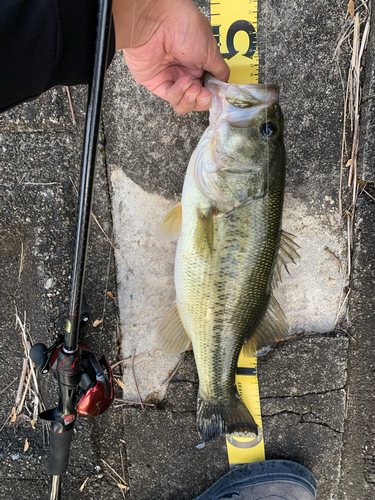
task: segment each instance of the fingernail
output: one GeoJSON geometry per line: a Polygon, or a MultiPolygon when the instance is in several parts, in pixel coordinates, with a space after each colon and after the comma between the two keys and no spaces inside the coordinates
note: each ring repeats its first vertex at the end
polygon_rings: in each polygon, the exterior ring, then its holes
{"type": "Polygon", "coordinates": [[[196,99],[199,93],[198,91],[198,93],[190,94],[188,97],[188,101],[190,102],[194,102],[196,99]]]}
{"type": "Polygon", "coordinates": [[[188,84],[183,87],[182,86],[182,91],[184,92],[191,86],[192,82],[192,80],[188,83],[190,84],[188,84]]]}
{"type": "Polygon", "coordinates": [[[207,96],[209,97],[199,98],[198,97],[198,101],[197,99],[199,105],[204,106],[208,105],[209,104],[211,100],[211,96],[207,96]]]}

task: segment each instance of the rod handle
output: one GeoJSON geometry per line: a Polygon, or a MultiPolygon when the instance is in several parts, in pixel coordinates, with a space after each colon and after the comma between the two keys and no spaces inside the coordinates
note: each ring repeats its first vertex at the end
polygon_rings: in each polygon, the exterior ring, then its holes
{"type": "Polygon", "coordinates": [[[66,432],[59,433],[51,429],[50,434],[50,449],[49,453],[47,469],[52,475],[57,476],[61,476],[66,472],[68,465],[70,447],[73,434],[73,428],[72,428],[66,432]]]}

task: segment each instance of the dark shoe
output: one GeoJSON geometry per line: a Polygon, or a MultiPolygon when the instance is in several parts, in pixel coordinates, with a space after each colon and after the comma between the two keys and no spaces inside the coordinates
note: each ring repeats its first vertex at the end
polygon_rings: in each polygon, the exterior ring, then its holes
{"type": "Polygon", "coordinates": [[[281,460],[269,460],[239,466],[227,473],[205,492],[193,500],[217,500],[222,499],[245,500],[314,500],[316,497],[316,486],[315,479],[312,473],[302,465],[291,461],[281,460]]]}

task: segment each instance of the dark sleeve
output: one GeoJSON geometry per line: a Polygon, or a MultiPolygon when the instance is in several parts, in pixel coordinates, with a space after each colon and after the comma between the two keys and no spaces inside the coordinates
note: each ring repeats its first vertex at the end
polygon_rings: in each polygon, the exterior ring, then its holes
{"type": "MultiPolygon", "coordinates": [[[[33,99],[48,89],[58,84],[71,85],[89,82],[93,68],[98,10],[98,0],[0,0],[0,112],[10,108],[22,102],[33,99]]],[[[109,61],[113,58],[115,47],[114,29],[112,28],[109,56],[109,61]]]]}

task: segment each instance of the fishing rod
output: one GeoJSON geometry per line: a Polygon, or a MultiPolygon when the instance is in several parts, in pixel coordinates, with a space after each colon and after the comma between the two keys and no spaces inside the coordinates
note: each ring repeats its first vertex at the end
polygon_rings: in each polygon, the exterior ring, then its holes
{"type": "Polygon", "coordinates": [[[30,357],[39,371],[44,374],[52,371],[57,380],[59,389],[59,400],[56,408],[42,412],[38,417],[50,422],[50,448],[47,469],[52,476],[50,500],[61,500],[62,477],[68,468],[69,453],[76,416],[94,417],[104,412],[112,403],[114,396],[113,376],[108,360],[103,356],[99,361],[86,345],[78,341],[79,331],[89,320],[87,304],[83,294],[84,279],[94,184],[94,177],[101,113],[101,105],[107,64],[112,18],[112,0],[100,0],[94,64],[89,90],[81,171],[80,190],[75,243],[66,327],[64,336],[59,336],[56,342],[48,348],[43,344],[35,344],[30,351],[30,357]]]}

